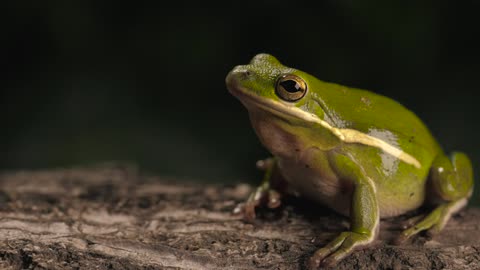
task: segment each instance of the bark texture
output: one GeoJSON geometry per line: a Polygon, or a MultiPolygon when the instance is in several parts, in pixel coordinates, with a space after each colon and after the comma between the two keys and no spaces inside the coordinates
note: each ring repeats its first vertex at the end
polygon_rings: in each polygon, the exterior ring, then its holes
{"type": "MultiPolygon", "coordinates": [[[[312,253],[348,227],[347,220],[319,206],[300,199],[288,198],[278,210],[260,210],[256,224],[248,224],[231,215],[234,206],[245,199],[251,190],[249,184],[222,185],[187,183],[141,173],[134,166],[112,165],[84,168],[73,168],[42,171],[26,171],[3,173],[0,177],[0,269],[305,269],[304,264],[312,253]]],[[[410,243],[400,246],[391,245],[391,240],[400,232],[402,224],[413,214],[382,221],[380,238],[372,247],[356,252],[337,265],[334,269],[480,269],[480,209],[468,208],[453,217],[443,232],[432,238],[418,236],[410,243]]]]}

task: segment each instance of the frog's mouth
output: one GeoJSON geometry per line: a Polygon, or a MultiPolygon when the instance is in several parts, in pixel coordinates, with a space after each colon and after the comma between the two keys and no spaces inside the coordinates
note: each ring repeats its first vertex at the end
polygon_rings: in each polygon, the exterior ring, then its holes
{"type": "Polygon", "coordinates": [[[281,118],[287,119],[290,118],[299,119],[307,122],[318,123],[322,125],[329,125],[327,123],[317,117],[316,115],[308,113],[293,105],[284,102],[268,99],[254,94],[246,90],[239,86],[233,85],[229,85],[228,88],[230,93],[236,97],[241,101],[248,107],[254,106],[255,107],[271,113],[281,118]]]}

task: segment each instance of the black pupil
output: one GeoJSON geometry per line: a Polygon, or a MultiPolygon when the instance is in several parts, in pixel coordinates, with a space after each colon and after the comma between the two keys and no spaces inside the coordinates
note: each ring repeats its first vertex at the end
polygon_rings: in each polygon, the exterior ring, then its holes
{"type": "Polygon", "coordinates": [[[301,91],[301,86],[296,81],[292,80],[287,80],[280,83],[280,85],[287,91],[291,93],[295,93],[296,92],[301,91]]]}

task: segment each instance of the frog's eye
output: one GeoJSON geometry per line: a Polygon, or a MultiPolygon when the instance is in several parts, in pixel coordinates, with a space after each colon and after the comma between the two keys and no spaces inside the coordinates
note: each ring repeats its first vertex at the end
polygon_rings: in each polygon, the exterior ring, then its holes
{"type": "Polygon", "coordinates": [[[289,74],[290,75],[284,75],[280,77],[277,81],[275,91],[278,96],[282,99],[286,101],[292,102],[297,101],[305,95],[307,90],[307,86],[304,80],[297,76],[289,74]]]}

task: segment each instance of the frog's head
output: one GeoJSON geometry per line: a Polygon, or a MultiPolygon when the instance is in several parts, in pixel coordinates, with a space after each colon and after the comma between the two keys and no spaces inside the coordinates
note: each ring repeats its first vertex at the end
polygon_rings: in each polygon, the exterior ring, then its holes
{"type": "Polygon", "coordinates": [[[304,72],[283,65],[274,57],[268,54],[258,54],[251,60],[249,64],[236,66],[229,72],[226,78],[226,83],[228,90],[242,102],[249,110],[254,109],[263,109],[273,114],[278,117],[292,120],[294,119],[307,122],[311,122],[317,119],[323,120],[323,110],[315,100],[315,94],[312,94],[314,90],[312,86],[316,79],[312,76],[304,72]]]}
{"type": "Polygon", "coordinates": [[[300,78],[295,78],[291,75],[295,70],[284,66],[274,57],[268,54],[258,54],[252,59],[248,65],[240,65],[235,67],[227,76],[226,81],[227,87],[232,94],[244,102],[245,95],[255,99],[266,99],[279,101],[283,98],[288,99],[285,101],[296,101],[305,95],[307,89],[304,81],[300,78]],[[286,78],[289,74],[291,78],[286,78]]]}
{"type": "Polygon", "coordinates": [[[309,137],[314,140],[319,141],[318,136],[331,137],[323,134],[330,131],[324,119],[325,114],[320,104],[314,85],[318,86],[320,82],[312,76],[304,72],[283,65],[273,56],[266,54],[258,54],[246,65],[240,65],[233,68],[226,77],[226,84],[229,91],[243,103],[249,112],[255,129],[265,143],[270,143],[273,139],[265,137],[281,134],[291,137],[287,139],[284,137],[278,140],[285,141],[291,141],[293,137],[301,137],[305,139],[309,137]],[[322,129],[322,133],[317,130],[322,129]]]}

